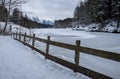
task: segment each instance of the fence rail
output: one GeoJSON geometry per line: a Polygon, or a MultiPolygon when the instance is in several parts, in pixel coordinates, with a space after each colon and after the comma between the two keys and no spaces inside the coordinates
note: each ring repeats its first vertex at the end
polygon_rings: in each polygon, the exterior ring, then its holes
{"type": "Polygon", "coordinates": [[[112,78],[103,74],[97,72],[90,69],[88,69],[79,65],[80,53],[81,52],[87,54],[93,55],[98,57],[105,58],[110,60],[114,60],[115,61],[120,62],[120,54],[112,52],[105,51],[91,48],[80,46],[80,40],[78,40],[76,41],[76,45],[74,45],[63,43],[50,40],[50,36],[49,35],[47,39],[43,39],[41,38],[35,37],[35,34],[32,36],[27,35],[26,33],[24,34],[18,33],[20,34],[16,33],[13,33],[12,35],[14,39],[18,40],[19,41],[25,45],[26,45],[34,50],[38,52],[44,56],[45,56],[45,58],[53,61],[66,67],[71,69],[76,72],[79,72],[94,79],[112,79],[112,78]],[[76,51],[75,52],[74,63],[69,62],[65,60],[59,58],[51,55],[49,53],[49,49],[50,45],[52,45],[68,49],[76,51]],[[44,52],[39,49],[34,47],[35,41],[38,41],[46,43],[46,52],[44,52]],[[26,38],[31,38],[32,40],[32,45],[31,45],[27,43],[26,42],[26,38]],[[21,42],[21,36],[25,37],[24,38],[23,42],[22,40],[21,42]]]}

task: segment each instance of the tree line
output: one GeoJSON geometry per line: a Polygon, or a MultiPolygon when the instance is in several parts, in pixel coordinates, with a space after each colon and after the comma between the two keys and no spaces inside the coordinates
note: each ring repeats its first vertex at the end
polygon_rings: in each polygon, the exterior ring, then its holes
{"type": "Polygon", "coordinates": [[[20,25],[27,28],[47,28],[51,25],[47,25],[39,23],[36,21],[31,20],[27,15],[22,15],[24,14],[20,11],[18,10],[20,9],[15,8],[13,11],[12,17],[11,18],[13,23],[20,25]]]}
{"type": "Polygon", "coordinates": [[[80,3],[76,8],[74,14],[74,19],[78,19],[76,20],[80,21],[80,23],[84,24],[97,23],[101,23],[103,28],[104,26],[107,22],[116,21],[117,21],[117,25],[119,28],[120,18],[120,0],[89,0],[85,2],[80,2],[80,3]]]}
{"type": "MultiPolygon", "coordinates": [[[[30,19],[29,18],[27,15],[22,15],[24,14],[20,11],[18,10],[20,9],[16,8],[12,11],[14,12],[10,15],[9,19],[11,23],[12,22],[16,24],[18,24],[24,27],[29,28],[40,28],[44,27],[46,28],[50,25],[46,25],[39,23],[37,23],[37,22],[30,19]]],[[[9,13],[7,9],[7,8],[4,7],[0,5],[0,21],[1,21],[5,22],[7,17],[8,17],[8,13],[9,13]]]]}

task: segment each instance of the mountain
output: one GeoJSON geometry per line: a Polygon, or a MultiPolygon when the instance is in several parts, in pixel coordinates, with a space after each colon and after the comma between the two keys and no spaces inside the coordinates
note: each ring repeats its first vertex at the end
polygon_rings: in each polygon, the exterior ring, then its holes
{"type": "Polygon", "coordinates": [[[54,21],[46,20],[41,20],[41,23],[47,25],[54,25],[54,21]]]}
{"type": "Polygon", "coordinates": [[[36,22],[39,23],[47,25],[54,25],[54,21],[46,20],[40,20],[39,17],[32,17],[31,20],[36,22]]]}

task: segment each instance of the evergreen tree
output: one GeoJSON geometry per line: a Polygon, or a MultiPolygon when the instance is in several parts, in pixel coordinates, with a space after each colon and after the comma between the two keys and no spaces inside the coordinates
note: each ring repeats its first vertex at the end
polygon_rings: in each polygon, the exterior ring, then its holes
{"type": "Polygon", "coordinates": [[[114,0],[112,4],[112,19],[116,21],[117,21],[117,28],[119,28],[120,26],[120,0],[114,0]]]}
{"type": "Polygon", "coordinates": [[[85,2],[81,2],[79,6],[77,6],[74,12],[74,18],[78,19],[80,22],[81,23],[87,24],[88,22],[88,24],[93,23],[101,23],[102,25],[102,27],[104,27],[106,22],[114,20],[118,21],[118,28],[120,24],[120,1],[118,0],[89,0],[85,2]]]}
{"type": "Polygon", "coordinates": [[[14,19],[12,19],[14,23],[18,23],[20,19],[21,15],[20,17],[20,13],[18,9],[16,7],[13,11],[12,18],[14,19]]]}
{"type": "Polygon", "coordinates": [[[7,8],[3,7],[5,6],[0,5],[0,21],[6,21],[7,15],[8,17],[8,12],[7,8]]]}

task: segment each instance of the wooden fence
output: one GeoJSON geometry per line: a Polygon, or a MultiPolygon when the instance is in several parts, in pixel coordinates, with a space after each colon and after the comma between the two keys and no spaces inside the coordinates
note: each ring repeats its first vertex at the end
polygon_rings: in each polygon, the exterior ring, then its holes
{"type": "Polygon", "coordinates": [[[120,62],[120,54],[119,54],[112,52],[105,51],[91,48],[80,46],[80,40],[78,40],[76,41],[76,45],[72,45],[64,43],[54,41],[50,40],[50,36],[48,36],[47,40],[45,39],[40,38],[36,37],[35,38],[35,34],[32,36],[27,35],[26,33],[24,34],[18,33],[20,34],[16,33],[14,33],[12,34],[13,38],[17,40],[25,45],[26,45],[36,51],[44,56],[45,56],[45,58],[53,61],[66,67],[71,69],[75,72],[78,72],[83,74],[94,79],[112,79],[112,78],[108,76],[101,73],[99,73],[90,69],[83,67],[79,65],[80,53],[81,52],[87,54],[93,55],[99,57],[107,59],[112,60],[119,62],[120,62]],[[72,63],[68,61],[62,59],[55,56],[50,55],[49,53],[49,49],[50,45],[58,46],[59,47],[68,49],[73,50],[75,51],[74,62],[75,63],[72,63]],[[37,41],[38,41],[46,43],[46,52],[44,52],[37,48],[36,49],[34,45],[36,40],[37,41]],[[28,38],[32,39],[32,45],[31,45],[27,43],[26,42],[26,38],[28,38]],[[22,42],[21,37],[23,37],[24,38],[22,42]]]}

